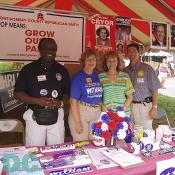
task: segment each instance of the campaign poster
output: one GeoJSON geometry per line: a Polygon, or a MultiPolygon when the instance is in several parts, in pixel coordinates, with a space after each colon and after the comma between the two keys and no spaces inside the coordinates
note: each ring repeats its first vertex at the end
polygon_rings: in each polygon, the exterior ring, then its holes
{"type": "Polygon", "coordinates": [[[58,49],[56,59],[57,61],[68,62],[75,62],[79,61],[79,57],[84,49],[84,17],[80,15],[65,15],[48,11],[44,11],[18,8],[12,7],[6,7],[0,6],[0,36],[1,40],[0,45],[0,60],[16,60],[20,61],[35,60],[39,58],[38,46],[40,39],[46,37],[55,39],[58,46],[58,49]]]}
{"type": "Polygon", "coordinates": [[[107,51],[113,49],[115,49],[115,17],[111,16],[106,16],[97,14],[95,15],[91,15],[93,16],[89,17],[90,33],[91,39],[90,37],[91,46],[97,50],[100,51],[107,51]]]}
{"type": "MultiPolygon", "coordinates": [[[[5,113],[13,109],[21,104],[21,102],[15,99],[13,94],[14,88],[15,83],[18,76],[19,72],[24,65],[24,63],[14,62],[0,62],[0,88],[1,106],[3,111],[0,111],[4,113],[5,113]]],[[[26,62],[25,64],[27,64],[26,62]]]]}
{"type": "Polygon", "coordinates": [[[169,34],[170,32],[170,37],[169,42],[170,40],[169,47],[171,49],[175,49],[175,24],[170,24],[169,27],[169,32],[170,30],[169,34]]]}
{"type": "Polygon", "coordinates": [[[154,22],[150,22],[150,26],[151,24],[150,29],[151,29],[150,36],[151,42],[150,40],[151,44],[151,48],[166,49],[167,49],[168,45],[168,41],[167,24],[165,23],[154,22]]]}
{"type": "Polygon", "coordinates": [[[128,44],[132,41],[131,24],[131,18],[126,17],[122,17],[118,16],[116,18],[116,31],[115,35],[116,45],[116,50],[121,60],[125,58],[126,52],[126,48],[127,44],[128,44]]]}
{"type": "Polygon", "coordinates": [[[116,39],[117,43],[119,41],[127,42],[125,41],[132,41],[131,26],[131,18],[123,17],[118,16],[117,18],[116,16],[116,39]]]}

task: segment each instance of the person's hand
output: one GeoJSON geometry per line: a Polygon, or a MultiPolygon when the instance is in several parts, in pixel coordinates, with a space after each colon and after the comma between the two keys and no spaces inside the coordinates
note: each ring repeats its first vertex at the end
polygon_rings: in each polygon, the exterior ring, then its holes
{"type": "Polygon", "coordinates": [[[43,107],[47,106],[48,107],[53,107],[58,108],[62,107],[62,101],[60,100],[50,98],[42,97],[38,99],[37,102],[38,105],[43,107]]]}
{"type": "Polygon", "coordinates": [[[51,103],[52,106],[50,107],[57,107],[58,108],[63,107],[63,102],[61,101],[62,100],[52,99],[52,105],[51,103]]]}
{"type": "Polygon", "coordinates": [[[37,100],[37,105],[44,107],[47,106],[51,106],[52,104],[51,98],[43,97],[39,98],[37,100]]]}
{"type": "Polygon", "coordinates": [[[79,122],[77,122],[75,126],[75,131],[79,134],[81,134],[83,131],[83,127],[81,121],[79,122]]]}
{"type": "Polygon", "coordinates": [[[149,112],[150,117],[151,119],[155,119],[157,115],[157,108],[154,107],[153,106],[149,112]]]}
{"type": "Polygon", "coordinates": [[[108,108],[106,108],[103,104],[101,108],[102,110],[102,112],[106,112],[108,108]]]}

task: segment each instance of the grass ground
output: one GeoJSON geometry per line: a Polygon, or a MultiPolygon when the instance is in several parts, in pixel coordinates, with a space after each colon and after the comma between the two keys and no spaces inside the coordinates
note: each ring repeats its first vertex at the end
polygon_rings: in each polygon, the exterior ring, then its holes
{"type": "MultiPolygon", "coordinates": [[[[164,109],[166,112],[172,127],[174,127],[175,129],[175,98],[162,95],[159,94],[158,105],[159,107],[164,109]]],[[[160,118],[162,119],[158,119],[154,120],[153,125],[154,128],[158,127],[156,126],[160,124],[164,124],[166,123],[166,119],[164,118],[160,118]]]]}

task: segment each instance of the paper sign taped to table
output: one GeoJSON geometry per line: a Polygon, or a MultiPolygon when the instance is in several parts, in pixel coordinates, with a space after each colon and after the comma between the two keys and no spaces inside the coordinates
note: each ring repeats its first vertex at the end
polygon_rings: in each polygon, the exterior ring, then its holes
{"type": "Polygon", "coordinates": [[[157,162],[156,167],[156,175],[175,175],[175,158],[171,158],[173,159],[165,160],[157,162]]]}

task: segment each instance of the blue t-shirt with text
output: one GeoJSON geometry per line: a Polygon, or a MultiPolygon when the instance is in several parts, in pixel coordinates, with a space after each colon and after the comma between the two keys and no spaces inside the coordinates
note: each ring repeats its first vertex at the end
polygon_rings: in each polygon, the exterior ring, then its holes
{"type": "Polygon", "coordinates": [[[72,79],[71,84],[71,92],[70,97],[77,100],[92,104],[97,104],[102,101],[102,96],[103,92],[102,87],[99,80],[98,76],[96,72],[94,72],[91,74],[87,74],[82,70],[80,70],[80,71],[76,73],[72,79]]]}

